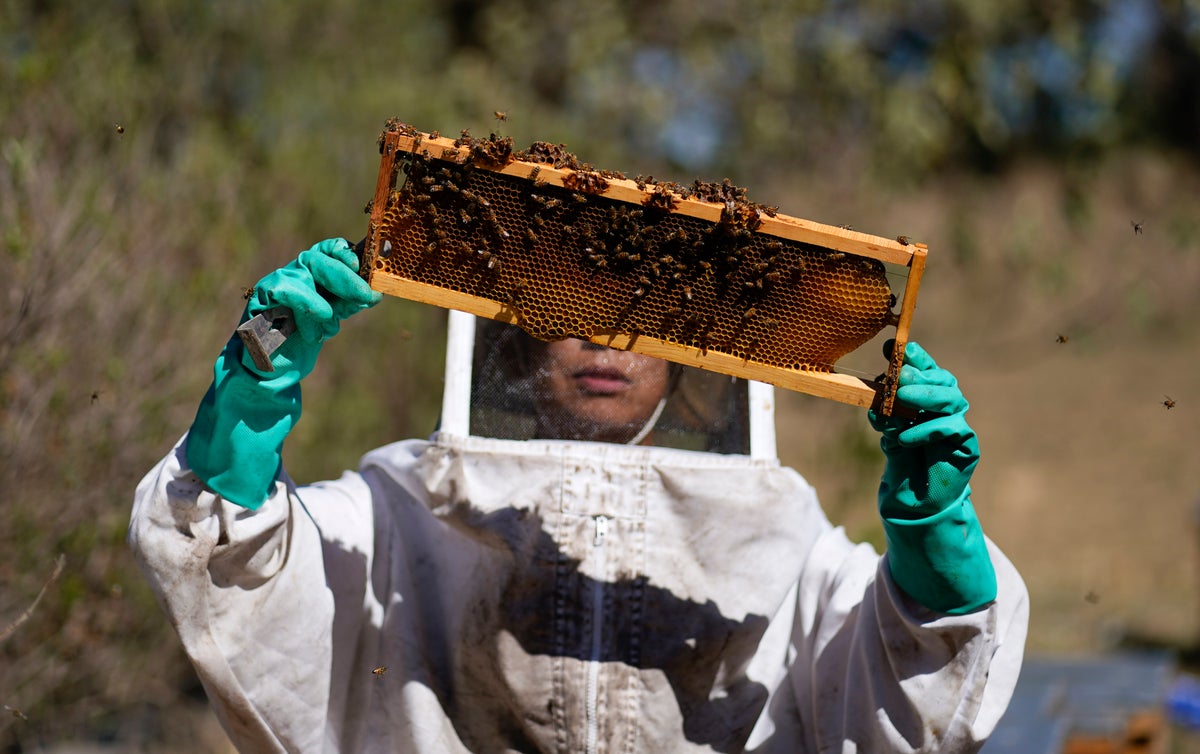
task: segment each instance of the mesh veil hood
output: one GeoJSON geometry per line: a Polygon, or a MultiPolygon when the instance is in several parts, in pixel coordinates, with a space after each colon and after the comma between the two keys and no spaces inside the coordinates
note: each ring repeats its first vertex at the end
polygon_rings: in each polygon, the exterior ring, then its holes
{"type": "MultiPolygon", "coordinates": [[[[448,330],[446,388],[443,403],[441,430],[449,433],[512,440],[549,439],[590,439],[591,426],[549,398],[546,346],[514,326],[451,310],[448,330]]],[[[659,375],[666,369],[665,389],[654,393],[662,399],[646,402],[643,409],[613,424],[610,441],[719,453],[775,458],[773,394],[770,386],[666,362],[654,362],[659,375]]],[[[580,348],[597,352],[609,352],[601,347],[581,343],[580,348]]],[[[604,353],[593,353],[593,361],[608,363],[604,353]]]]}

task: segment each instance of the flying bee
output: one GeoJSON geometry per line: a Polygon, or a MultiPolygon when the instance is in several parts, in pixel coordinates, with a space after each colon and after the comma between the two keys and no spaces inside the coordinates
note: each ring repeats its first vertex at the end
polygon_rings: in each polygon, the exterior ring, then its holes
{"type": "Polygon", "coordinates": [[[255,294],[256,290],[255,286],[243,288],[243,300],[248,300],[255,294]]]}
{"type": "Polygon", "coordinates": [[[1069,336],[1059,333],[1056,338],[1056,343],[1062,344],[1066,344],[1069,340],[1069,336]]]}
{"type": "Polygon", "coordinates": [[[1134,231],[1135,235],[1141,235],[1143,231],[1143,223],[1131,220],[1130,223],[1134,231]]]}
{"type": "Polygon", "coordinates": [[[387,666],[378,666],[371,671],[375,676],[380,677],[387,673],[388,669],[387,666]]]}
{"type": "Polygon", "coordinates": [[[494,111],[493,115],[498,122],[505,122],[508,120],[508,116],[506,112],[502,111],[494,111]]]}
{"type": "Polygon", "coordinates": [[[1176,401],[1169,396],[1164,396],[1165,400],[1161,403],[1168,411],[1176,406],[1176,401]]]}
{"type": "Polygon", "coordinates": [[[115,127],[116,131],[119,135],[123,135],[125,131],[125,130],[124,126],[120,124],[116,124],[115,127]]]}

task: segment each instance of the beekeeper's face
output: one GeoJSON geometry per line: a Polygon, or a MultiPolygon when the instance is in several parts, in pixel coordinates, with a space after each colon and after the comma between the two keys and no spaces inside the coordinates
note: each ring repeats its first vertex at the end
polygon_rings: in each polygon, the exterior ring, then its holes
{"type": "Polygon", "coordinates": [[[635,437],[648,422],[669,387],[669,368],[666,361],[632,352],[614,350],[582,340],[569,339],[540,345],[537,375],[538,430],[541,437],[624,443],[635,437]]]}

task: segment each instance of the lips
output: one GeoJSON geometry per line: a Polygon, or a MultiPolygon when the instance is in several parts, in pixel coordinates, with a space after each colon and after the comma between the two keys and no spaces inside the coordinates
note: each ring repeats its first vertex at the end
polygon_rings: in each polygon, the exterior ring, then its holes
{"type": "Polygon", "coordinates": [[[621,371],[612,368],[594,367],[580,370],[574,373],[572,377],[583,392],[594,395],[610,395],[622,392],[632,383],[621,371]]]}

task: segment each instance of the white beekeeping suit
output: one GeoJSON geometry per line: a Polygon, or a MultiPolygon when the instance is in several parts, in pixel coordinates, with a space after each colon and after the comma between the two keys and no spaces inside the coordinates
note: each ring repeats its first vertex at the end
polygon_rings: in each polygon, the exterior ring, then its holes
{"type": "MultiPolygon", "coordinates": [[[[190,468],[187,434],[137,488],[129,539],[150,583],[176,629],[226,730],[242,751],[343,752],[973,752],[987,736],[1006,707],[1021,665],[1028,603],[1022,581],[1007,559],[988,542],[997,587],[994,601],[961,614],[935,612],[911,598],[894,582],[886,559],[829,524],[809,483],[776,460],[769,389],[727,390],[740,403],[741,418],[706,416],[699,434],[724,435],[722,452],[583,441],[483,437],[469,430],[520,408],[466,409],[467,393],[485,391],[479,365],[471,378],[471,318],[454,314],[442,427],[430,439],[399,442],[366,453],[358,469],[332,481],[297,487],[281,470],[260,507],[249,509],[221,497],[190,468]]],[[[658,406],[652,435],[682,437],[703,412],[658,406]]],[[[676,375],[673,395],[687,389],[676,375]]]]}

